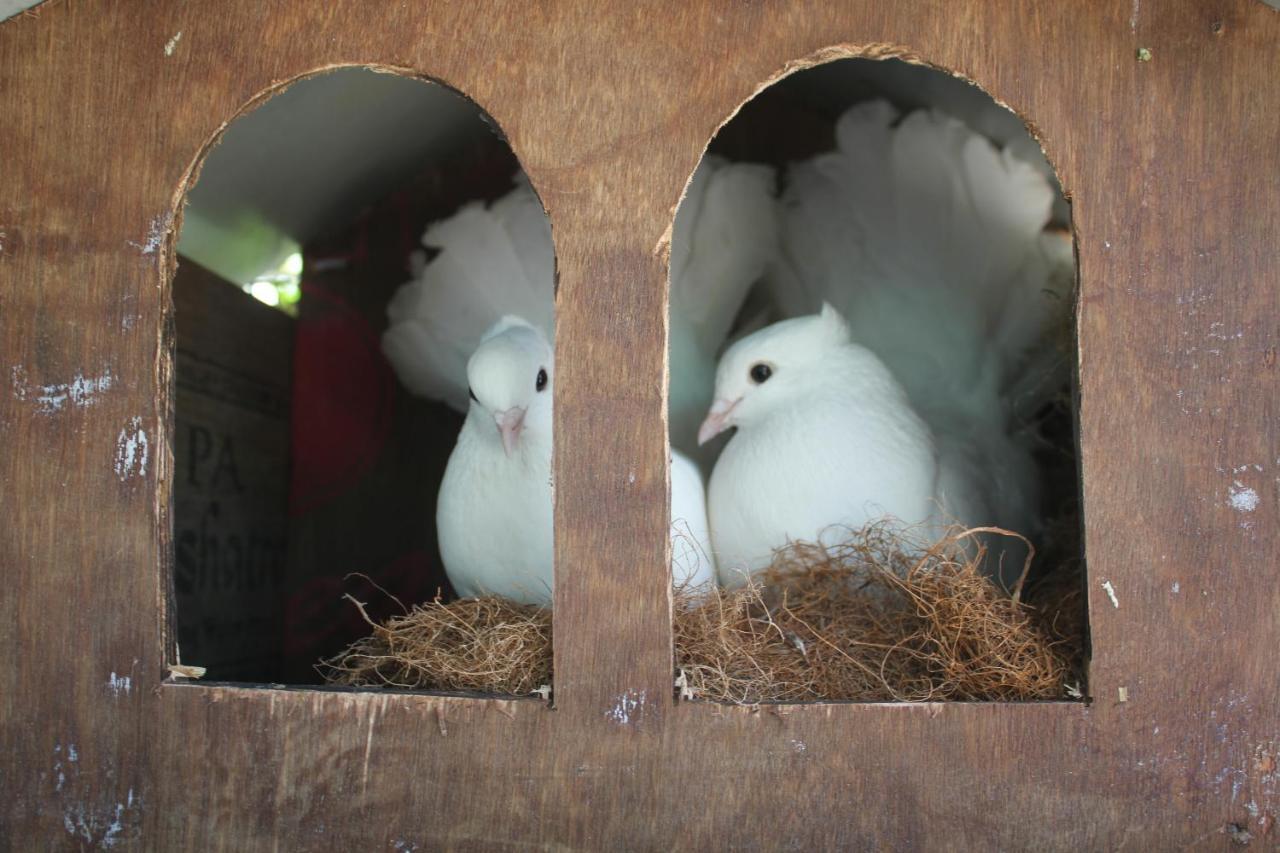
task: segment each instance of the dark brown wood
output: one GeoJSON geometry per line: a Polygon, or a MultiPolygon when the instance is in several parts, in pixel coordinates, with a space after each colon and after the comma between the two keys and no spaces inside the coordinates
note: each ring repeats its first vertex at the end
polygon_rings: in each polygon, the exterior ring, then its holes
{"type": "Polygon", "coordinates": [[[708,4],[241,3],[157,5],[142,16],[124,4],[50,3],[0,26],[0,335],[4,356],[1,477],[8,513],[0,532],[4,639],[0,835],[11,849],[119,844],[144,849],[854,848],[1232,849],[1232,827],[1273,848],[1280,802],[1280,623],[1276,377],[1280,145],[1280,15],[1254,0],[1007,4],[979,2],[708,4]],[[1034,124],[1074,203],[1081,269],[1081,433],[1093,656],[1090,705],[825,705],[756,709],[672,703],[661,392],[665,269],[659,245],[688,176],[715,130],[757,89],[792,66],[888,45],[975,80],[1034,124]],[[506,132],[552,216],[558,259],[556,709],[537,702],[165,684],[168,550],[171,230],[178,200],[201,153],[238,111],[286,81],[333,65],[366,62],[440,79],[473,97],[506,132]],[[143,435],[154,450],[144,465],[126,449],[143,435]]]}

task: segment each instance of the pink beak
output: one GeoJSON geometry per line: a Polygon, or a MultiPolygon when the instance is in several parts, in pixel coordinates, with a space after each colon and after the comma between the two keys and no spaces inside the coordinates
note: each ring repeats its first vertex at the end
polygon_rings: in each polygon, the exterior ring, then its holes
{"type": "Polygon", "coordinates": [[[733,425],[727,422],[730,415],[742,398],[731,402],[721,399],[716,400],[711,407],[707,416],[701,425],[698,432],[698,444],[702,445],[733,425]]]}
{"type": "Polygon", "coordinates": [[[509,457],[513,452],[523,427],[523,422],[527,409],[520,407],[513,407],[504,411],[495,413],[494,417],[502,440],[505,454],[509,457]]]}

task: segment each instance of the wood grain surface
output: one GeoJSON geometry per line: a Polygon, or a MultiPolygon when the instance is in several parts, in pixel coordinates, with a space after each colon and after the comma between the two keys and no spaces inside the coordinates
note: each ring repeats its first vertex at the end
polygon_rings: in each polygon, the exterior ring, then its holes
{"type": "Polygon", "coordinates": [[[0,26],[0,427],[3,431],[0,630],[8,648],[0,667],[0,848],[188,849],[1229,849],[1242,842],[1274,849],[1280,800],[1277,369],[1280,274],[1280,15],[1255,0],[998,4],[983,2],[459,2],[97,3],[51,1],[0,26]],[[723,707],[673,701],[667,575],[664,429],[665,259],[659,243],[707,139],[753,92],[792,67],[863,51],[903,51],[974,80],[1033,124],[1073,201],[1080,262],[1081,444],[1093,651],[1090,704],[723,707]],[[473,97],[504,129],[551,215],[558,256],[555,707],[538,702],[166,683],[172,477],[172,252],[177,203],[202,153],[238,112],[292,79],[332,66],[366,63],[438,79],[473,97]]]}

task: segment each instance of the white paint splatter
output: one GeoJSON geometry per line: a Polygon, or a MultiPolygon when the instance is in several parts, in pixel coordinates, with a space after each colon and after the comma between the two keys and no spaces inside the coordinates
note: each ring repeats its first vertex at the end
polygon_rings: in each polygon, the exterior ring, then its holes
{"type": "Polygon", "coordinates": [[[1180,582],[1176,581],[1172,583],[1170,590],[1174,594],[1180,594],[1180,582]]]}
{"type": "Polygon", "coordinates": [[[171,215],[165,214],[156,217],[151,221],[147,236],[143,244],[127,240],[127,244],[139,250],[143,256],[153,256],[157,254],[172,223],[171,215]]]}
{"type": "Polygon", "coordinates": [[[60,756],[62,751],[61,744],[55,744],[54,750],[55,758],[55,762],[53,766],[53,770],[56,779],[55,786],[55,792],[61,792],[66,782],[66,777],[60,756]]]}
{"type": "MultiPolygon", "coordinates": [[[[1212,299],[1212,294],[1206,288],[1193,288],[1188,294],[1181,294],[1175,297],[1175,304],[1182,306],[1191,306],[1200,305],[1207,302],[1212,299]]],[[[1197,313],[1194,309],[1186,313],[1193,315],[1197,313]]]]}
{"type": "MultiPolygon", "coordinates": [[[[76,745],[55,743],[54,754],[55,791],[58,795],[62,809],[63,829],[83,847],[109,849],[124,841],[136,840],[140,832],[142,799],[131,786],[128,790],[124,802],[94,802],[91,780],[81,773],[76,745]]],[[[108,770],[107,777],[112,778],[115,772],[108,770]]],[[[112,678],[120,678],[113,672],[112,678]]]]}
{"type": "Polygon", "coordinates": [[[29,391],[25,370],[21,365],[14,365],[11,369],[11,384],[13,395],[20,401],[26,401],[29,391]]]}
{"type": "Polygon", "coordinates": [[[1244,513],[1250,513],[1257,509],[1259,502],[1259,496],[1255,490],[1246,486],[1237,479],[1229,489],[1228,503],[1234,510],[1244,513]]]}
{"type": "Polygon", "coordinates": [[[793,750],[798,753],[805,753],[808,747],[804,741],[796,739],[789,740],[789,742],[793,750]]]}
{"type": "Polygon", "coordinates": [[[149,455],[149,440],[141,425],[141,417],[133,417],[128,425],[120,430],[117,440],[114,468],[120,481],[125,481],[132,476],[145,477],[149,455]]]}
{"type": "Polygon", "coordinates": [[[126,803],[116,805],[113,819],[102,839],[102,847],[111,848],[119,839],[124,830],[123,817],[126,809],[132,809],[134,802],[134,792],[131,787],[127,793],[127,799],[126,803]]]}
{"type": "Polygon", "coordinates": [[[164,51],[166,57],[172,56],[177,45],[182,36],[182,31],[179,31],[165,44],[164,51]]]}
{"type": "Polygon", "coordinates": [[[118,675],[113,671],[111,671],[107,685],[108,687],[117,698],[122,693],[127,695],[131,692],[132,680],[130,676],[124,675],[118,675]]]}
{"type": "Polygon", "coordinates": [[[119,842],[126,839],[126,830],[133,827],[126,827],[126,816],[130,819],[130,824],[136,824],[137,818],[133,813],[137,799],[131,787],[127,794],[126,802],[114,804],[105,815],[99,814],[80,803],[73,804],[64,811],[63,818],[64,829],[73,837],[83,841],[91,846],[96,845],[105,849],[113,848],[119,842]]]}
{"type": "Polygon", "coordinates": [[[1102,582],[1102,587],[1106,592],[1114,608],[1118,609],[1120,607],[1114,586],[1109,580],[1102,582]]]}
{"type": "Polygon", "coordinates": [[[636,474],[634,470],[631,470],[628,475],[628,484],[633,485],[636,481],[636,474]]]}
{"type": "Polygon", "coordinates": [[[642,711],[646,700],[646,690],[629,690],[616,698],[614,706],[606,712],[606,717],[619,725],[627,725],[631,723],[633,714],[642,711]]]}
{"type": "Polygon", "coordinates": [[[1233,333],[1225,331],[1225,323],[1221,321],[1217,321],[1210,324],[1209,331],[1206,333],[1208,338],[1224,341],[1228,341],[1242,339],[1244,336],[1243,328],[1233,333]]]}
{"type": "Polygon", "coordinates": [[[25,369],[19,365],[11,367],[11,386],[14,397],[20,401],[33,401],[40,415],[54,415],[69,405],[76,408],[86,408],[96,403],[98,395],[110,389],[114,383],[114,376],[109,370],[96,377],[87,377],[78,372],[70,382],[33,386],[29,383],[25,369]]]}
{"type": "Polygon", "coordinates": [[[97,377],[86,377],[79,373],[70,383],[56,385],[44,386],[37,398],[37,403],[53,412],[68,402],[75,407],[83,408],[93,404],[95,395],[110,389],[114,379],[109,371],[97,377]]]}

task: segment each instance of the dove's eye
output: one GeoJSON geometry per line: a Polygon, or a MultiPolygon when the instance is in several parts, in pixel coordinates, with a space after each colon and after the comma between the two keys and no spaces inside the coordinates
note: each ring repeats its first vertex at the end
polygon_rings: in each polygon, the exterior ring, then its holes
{"type": "Polygon", "coordinates": [[[546,387],[548,379],[547,374],[545,369],[540,369],[537,375],[535,387],[537,392],[542,392],[546,387]]]}
{"type": "Polygon", "coordinates": [[[766,363],[761,362],[754,365],[750,368],[749,375],[752,381],[756,384],[762,384],[772,376],[772,368],[766,363]]]}
{"type": "Polygon", "coordinates": [[[473,390],[469,385],[468,387],[468,392],[471,400],[474,401],[479,402],[478,399],[473,390]]]}

